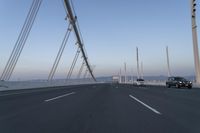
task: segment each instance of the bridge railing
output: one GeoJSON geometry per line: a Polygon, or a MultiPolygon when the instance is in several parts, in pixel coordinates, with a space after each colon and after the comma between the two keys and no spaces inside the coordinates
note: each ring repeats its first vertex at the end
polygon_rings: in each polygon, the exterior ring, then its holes
{"type": "Polygon", "coordinates": [[[54,80],[50,81],[44,80],[22,81],[0,81],[0,91],[14,90],[25,89],[43,88],[46,87],[54,87],[65,86],[76,85],[91,84],[95,84],[98,82],[95,82],[91,79],[79,79],[81,80],[76,79],[72,79],[67,81],[63,79],[63,80],[61,79],[59,80],[54,80]]]}

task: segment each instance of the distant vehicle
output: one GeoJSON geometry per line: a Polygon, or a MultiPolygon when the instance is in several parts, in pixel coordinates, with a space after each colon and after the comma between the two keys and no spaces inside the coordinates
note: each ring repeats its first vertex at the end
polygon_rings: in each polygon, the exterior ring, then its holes
{"type": "Polygon", "coordinates": [[[178,88],[185,87],[190,88],[188,89],[192,88],[192,82],[185,79],[186,78],[180,77],[169,77],[167,82],[166,80],[166,85],[169,89],[171,86],[174,86],[178,88]]]}
{"type": "Polygon", "coordinates": [[[120,81],[119,77],[120,76],[112,76],[112,83],[119,83],[119,79],[120,81]]]}
{"type": "Polygon", "coordinates": [[[140,79],[142,78],[136,80],[136,85],[143,86],[144,84],[144,79],[140,79]]]}

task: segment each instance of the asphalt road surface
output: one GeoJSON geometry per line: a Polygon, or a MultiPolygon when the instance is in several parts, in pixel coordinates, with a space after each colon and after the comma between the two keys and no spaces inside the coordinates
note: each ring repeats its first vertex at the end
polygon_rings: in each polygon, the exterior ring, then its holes
{"type": "Polygon", "coordinates": [[[98,84],[94,85],[88,85],[65,87],[50,88],[24,91],[18,91],[0,92],[0,133],[200,133],[200,89],[194,88],[190,90],[186,89],[167,88],[163,87],[149,86],[145,86],[141,87],[130,85],[104,84],[98,84]]]}

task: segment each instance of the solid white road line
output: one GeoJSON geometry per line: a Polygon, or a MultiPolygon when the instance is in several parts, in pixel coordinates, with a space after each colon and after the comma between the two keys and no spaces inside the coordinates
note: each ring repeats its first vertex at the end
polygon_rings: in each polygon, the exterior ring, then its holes
{"type": "MultiPolygon", "coordinates": [[[[28,92],[24,92],[20,93],[16,93],[4,94],[0,95],[0,97],[6,96],[17,95],[24,94],[28,94],[28,92]]],[[[29,93],[30,93],[30,92],[29,91],[29,93]]]]}
{"type": "Polygon", "coordinates": [[[161,113],[155,109],[146,104],[135,97],[131,95],[128,96],[140,103],[144,106],[146,107],[155,113],[161,115],[161,113]]]}
{"type": "MultiPolygon", "coordinates": [[[[19,92],[13,93],[4,94],[0,95],[0,97],[7,96],[18,95],[25,94],[29,94],[37,92],[46,92],[50,90],[32,90],[34,91],[30,90],[30,92],[28,89],[28,92],[21,92],[17,93],[19,92]]],[[[25,90],[25,89],[24,88],[24,90],[25,90]]]]}
{"type": "Polygon", "coordinates": [[[43,101],[47,102],[61,98],[67,96],[74,94],[76,93],[74,92],[70,92],[72,93],[69,93],[62,95],[52,98],[51,98],[43,101]]]}

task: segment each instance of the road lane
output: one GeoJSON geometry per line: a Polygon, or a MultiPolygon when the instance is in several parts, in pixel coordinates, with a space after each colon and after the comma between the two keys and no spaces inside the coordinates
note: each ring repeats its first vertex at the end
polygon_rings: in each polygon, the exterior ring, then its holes
{"type": "Polygon", "coordinates": [[[146,103],[152,105],[157,109],[163,113],[164,117],[165,117],[172,120],[177,123],[183,127],[185,127],[188,132],[200,132],[200,126],[199,128],[200,120],[200,111],[199,113],[200,107],[200,98],[199,93],[200,95],[200,89],[194,88],[193,90],[183,89],[172,88],[160,87],[149,87],[149,89],[148,90],[144,90],[139,87],[139,88],[132,87],[130,90],[131,90],[131,94],[137,95],[137,97],[146,103]]]}
{"type": "Polygon", "coordinates": [[[140,103],[144,106],[146,107],[155,113],[161,115],[161,113],[155,109],[143,102],[137,98],[131,95],[128,96],[130,97],[136,101],[140,103]]]}
{"type": "Polygon", "coordinates": [[[44,100],[61,95],[72,92],[72,91],[76,90],[76,92],[80,91],[80,89],[85,89],[83,88],[88,86],[86,85],[83,85],[79,86],[74,86],[68,87],[70,86],[64,87],[58,87],[46,89],[27,90],[11,91],[7,92],[2,96],[0,96],[0,106],[1,104],[0,113],[0,119],[2,119],[8,116],[12,116],[30,109],[35,107],[44,102],[44,100]]]}
{"type": "Polygon", "coordinates": [[[68,96],[76,93],[77,92],[70,92],[72,93],[68,93],[63,95],[58,96],[48,99],[47,99],[43,101],[47,102],[55,100],[68,96]]]}
{"type": "MultiPolygon", "coordinates": [[[[184,107],[185,106],[175,100],[183,98],[183,96],[176,98],[176,94],[173,89],[169,90],[166,94],[164,88],[158,87],[147,87],[143,89],[139,87],[126,85],[106,84],[102,84],[100,85],[94,85],[82,86],[64,91],[62,91],[62,94],[57,96],[58,92],[52,95],[53,91],[49,94],[35,94],[24,97],[18,97],[19,102],[27,100],[29,104],[35,103],[34,106],[24,106],[25,111],[16,114],[12,116],[0,119],[0,132],[9,133],[23,133],[27,132],[31,133],[35,133],[39,132],[44,133],[56,133],[60,132],[75,133],[86,133],[90,132],[101,133],[112,133],[110,132],[119,133],[139,133],[154,132],[171,133],[175,133],[179,132],[184,133],[198,133],[200,130],[194,123],[198,124],[200,120],[196,120],[195,117],[200,117],[196,110],[187,109],[186,111],[181,112],[184,107]],[[158,115],[147,109],[138,102],[134,102],[128,95],[132,95],[163,113],[162,115],[158,115]],[[72,92],[76,92],[76,94],[61,98],[52,102],[43,102],[47,97],[52,98],[61,95],[67,94],[72,92]],[[194,116],[190,115],[190,119],[186,116],[184,116],[187,111],[194,112],[194,116]],[[184,118],[180,118],[181,115],[184,118]],[[196,122],[190,120],[192,119],[196,122]],[[169,96],[169,98],[165,98],[169,96]],[[176,114],[180,113],[180,115],[176,114]]],[[[192,101],[199,100],[195,96],[192,101]]],[[[186,108],[189,104],[185,104],[186,108]]],[[[188,97],[185,93],[184,96],[188,97]]],[[[18,107],[19,103],[16,104],[18,107]]],[[[197,106],[196,103],[193,105],[197,106]]]]}

